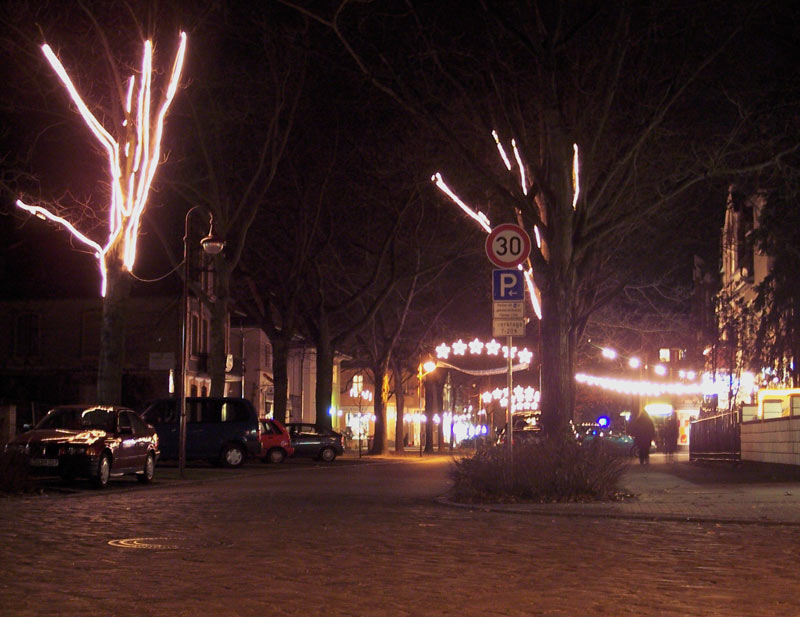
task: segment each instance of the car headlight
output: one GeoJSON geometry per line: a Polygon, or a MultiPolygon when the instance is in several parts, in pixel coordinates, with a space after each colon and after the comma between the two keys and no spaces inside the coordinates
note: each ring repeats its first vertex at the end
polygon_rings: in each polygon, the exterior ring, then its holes
{"type": "Polygon", "coordinates": [[[65,445],[60,447],[59,451],[59,455],[81,455],[86,453],[87,449],[87,445],[65,445]]]}

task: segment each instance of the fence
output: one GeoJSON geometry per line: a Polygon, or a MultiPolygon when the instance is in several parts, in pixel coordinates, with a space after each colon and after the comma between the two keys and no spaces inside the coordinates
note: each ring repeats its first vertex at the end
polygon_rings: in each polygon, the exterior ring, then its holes
{"type": "Polygon", "coordinates": [[[727,460],[736,461],[741,460],[741,445],[739,416],[738,411],[731,411],[699,419],[691,422],[689,446],[690,460],[727,460]]]}

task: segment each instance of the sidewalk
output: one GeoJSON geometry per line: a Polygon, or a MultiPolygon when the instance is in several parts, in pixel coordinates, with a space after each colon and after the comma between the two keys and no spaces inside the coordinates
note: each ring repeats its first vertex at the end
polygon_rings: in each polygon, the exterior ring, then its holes
{"type": "Polygon", "coordinates": [[[776,525],[800,525],[800,469],[796,470],[744,463],[690,463],[686,453],[675,456],[674,461],[667,461],[664,454],[651,455],[651,464],[642,466],[635,462],[631,463],[622,480],[623,490],[633,496],[618,502],[535,504],[448,504],[485,510],[545,515],[599,517],[700,522],[738,523],[776,525]]]}

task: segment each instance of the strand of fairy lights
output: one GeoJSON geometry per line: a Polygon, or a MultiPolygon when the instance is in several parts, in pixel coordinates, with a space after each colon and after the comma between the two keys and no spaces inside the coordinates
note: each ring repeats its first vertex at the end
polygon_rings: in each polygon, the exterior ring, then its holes
{"type": "MultiPolygon", "coordinates": [[[[442,177],[441,173],[437,172],[431,178],[438,188],[444,193],[469,216],[479,224],[486,233],[491,233],[491,222],[485,214],[466,205],[446,183],[442,177]]],[[[573,156],[572,175],[573,191],[572,202],[573,210],[576,210],[580,192],[580,172],[579,149],[577,144],[573,144],[573,156]]],[[[520,264],[519,269],[523,271],[531,300],[532,307],[538,319],[542,318],[541,305],[533,278],[532,268],[525,270],[520,264]]],[[[523,162],[515,140],[511,139],[511,144],[515,160],[519,169],[520,183],[524,195],[528,195],[528,184],[523,162]]],[[[492,136],[501,158],[507,170],[512,172],[512,165],[496,130],[492,130],[492,136]]],[[[534,225],[534,233],[537,247],[541,249],[542,241],[538,225],[534,225]]]]}
{"type": "MultiPolygon", "coordinates": [[[[101,278],[101,295],[106,296],[107,278],[106,255],[121,238],[123,245],[123,267],[132,270],[136,257],[136,248],[140,222],[159,160],[164,121],[178,87],[186,49],[186,34],[182,32],[171,75],[160,107],[153,121],[151,117],[152,67],[152,41],[145,41],[142,63],[141,76],[136,101],[135,127],[133,133],[128,128],[122,154],[119,143],[103,126],[86,105],[59,59],[47,43],[42,46],[43,53],[66,89],[88,127],[108,154],[111,192],[108,239],[104,246],[84,235],[65,219],[40,206],[30,205],[18,199],[15,205],[41,218],[52,221],[66,228],[76,239],[92,248],[98,261],[101,278]],[[123,158],[130,163],[132,135],[136,135],[132,164],[123,172],[123,158]]],[[[125,104],[125,120],[122,125],[127,127],[129,119],[133,119],[132,108],[136,83],[135,76],[130,76],[125,104]]]]}
{"type": "Polygon", "coordinates": [[[624,394],[650,396],[657,396],[665,394],[680,395],[690,395],[703,394],[705,390],[701,383],[664,383],[601,377],[579,373],[574,377],[578,383],[624,394]]]}

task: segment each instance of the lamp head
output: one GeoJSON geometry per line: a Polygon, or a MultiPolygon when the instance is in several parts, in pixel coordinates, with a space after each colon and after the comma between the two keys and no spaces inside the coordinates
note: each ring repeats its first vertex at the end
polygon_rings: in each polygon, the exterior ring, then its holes
{"type": "Polygon", "coordinates": [[[213,214],[210,218],[210,227],[208,235],[200,241],[201,246],[206,254],[212,255],[216,255],[222,252],[225,246],[225,241],[217,236],[214,231],[213,214]]]}

